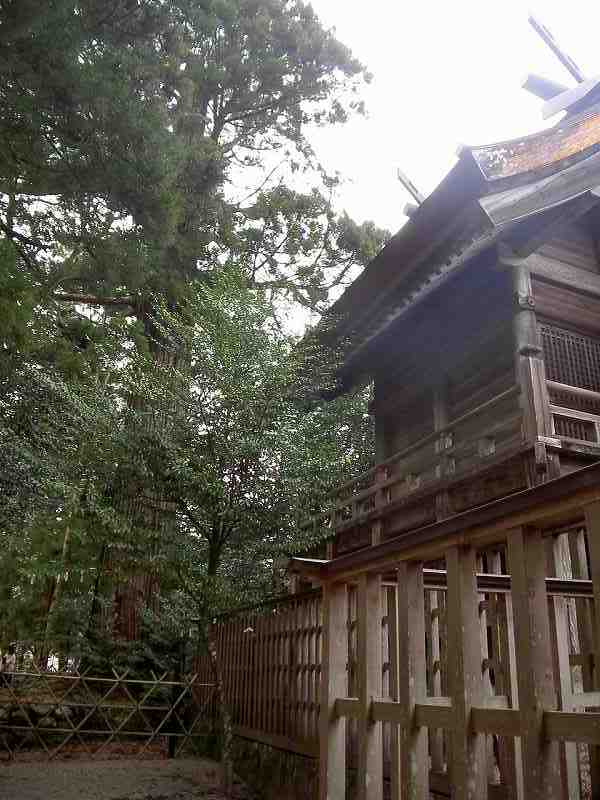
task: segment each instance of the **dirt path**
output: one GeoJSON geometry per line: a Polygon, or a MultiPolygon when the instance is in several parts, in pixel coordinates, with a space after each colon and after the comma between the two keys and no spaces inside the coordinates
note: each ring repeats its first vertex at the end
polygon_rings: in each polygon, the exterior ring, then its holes
{"type": "MultiPolygon", "coordinates": [[[[225,800],[218,790],[219,768],[215,762],[198,759],[148,760],[128,759],[92,762],[84,761],[42,763],[18,763],[0,767],[0,800],[200,800],[225,800]]],[[[234,795],[238,800],[250,800],[250,796],[243,786],[236,784],[234,795]]]]}

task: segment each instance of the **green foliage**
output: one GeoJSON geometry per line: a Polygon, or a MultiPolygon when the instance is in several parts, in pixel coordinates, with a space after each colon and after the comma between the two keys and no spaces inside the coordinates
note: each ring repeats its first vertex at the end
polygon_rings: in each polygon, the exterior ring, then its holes
{"type": "Polygon", "coordinates": [[[327,403],[322,399],[335,384],[336,354],[322,352],[313,337],[299,342],[281,331],[276,319],[284,303],[322,310],[332,288],[346,281],[375,254],[388,235],[370,223],[359,225],[333,209],[337,184],[316,160],[306,137],[307,125],[343,123],[351,113],[363,113],[359,91],[369,75],[302,0],[55,0],[9,0],[0,8],[0,39],[5,79],[0,87],[0,540],[2,554],[0,639],[65,637],[94,643],[89,658],[114,653],[114,587],[133,587],[132,576],[154,576],[161,596],[128,601],[145,614],[140,639],[120,654],[138,664],[159,663],[192,620],[279,589],[281,559],[316,542],[299,536],[298,516],[320,509],[327,490],[368,465],[373,440],[364,393],[327,403]],[[255,187],[240,201],[237,187],[249,180],[255,187]]]}
{"type": "MultiPolygon", "coordinates": [[[[264,166],[269,152],[280,152],[292,169],[312,170],[317,183],[324,180],[303,133],[308,123],[333,124],[362,109],[356,92],[368,76],[346,48],[321,26],[312,9],[302,2],[237,0],[151,0],[133,4],[126,0],[44,3],[31,1],[5,3],[0,14],[0,42],[6,79],[0,89],[0,209],[1,229],[12,242],[35,283],[50,293],[57,291],[142,296],[155,292],[171,299],[179,298],[190,280],[222,263],[222,241],[237,254],[257,226],[264,232],[249,257],[241,257],[251,279],[279,289],[293,289],[297,297],[314,306],[361,248],[344,246],[328,201],[331,181],[308,195],[279,187],[237,205],[226,188],[242,169],[264,166]],[[322,232],[327,229],[327,247],[322,251],[322,232]],[[269,265],[263,274],[255,262],[269,265]]],[[[143,318],[145,307],[140,298],[135,310],[143,318]]]]}
{"type": "Polygon", "coordinates": [[[145,573],[160,576],[161,595],[160,624],[176,639],[193,619],[280,590],[278,567],[290,553],[313,546],[327,531],[303,539],[299,534],[298,518],[319,510],[328,490],[369,465],[373,436],[363,393],[331,402],[317,401],[306,380],[307,364],[321,364],[320,388],[330,388],[337,368],[312,346],[280,333],[263,296],[249,287],[239,270],[229,268],[209,286],[199,284],[184,307],[176,312],[157,302],[156,330],[178,355],[178,364],[157,361],[151,352],[134,351],[114,369],[111,382],[100,382],[92,369],[76,380],[26,366],[12,374],[12,394],[0,404],[0,435],[3,457],[0,516],[9,585],[20,592],[10,605],[22,624],[9,626],[10,631],[29,627],[30,636],[42,636],[46,620],[39,605],[40,588],[70,571],[61,596],[61,630],[87,630],[97,578],[106,561],[98,558],[102,550],[119,554],[110,556],[112,576],[145,573]],[[68,566],[60,553],[67,525],[70,532],[68,566]],[[148,525],[158,502],[165,514],[148,525]]]}

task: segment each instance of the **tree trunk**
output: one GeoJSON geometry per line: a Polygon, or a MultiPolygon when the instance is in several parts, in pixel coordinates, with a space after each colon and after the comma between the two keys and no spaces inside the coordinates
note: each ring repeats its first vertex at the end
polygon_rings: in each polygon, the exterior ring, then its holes
{"type": "Polygon", "coordinates": [[[40,657],[40,668],[46,669],[50,646],[50,641],[54,631],[54,623],[55,615],[59,600],[62,593],[62,587],[64,582],[68,564],[69,550],[71,532],[70,525],[67,523],[64,534],[59,571],[55,579],[53,589],[50,595],[46,619],[46,623],[40,657]]]}

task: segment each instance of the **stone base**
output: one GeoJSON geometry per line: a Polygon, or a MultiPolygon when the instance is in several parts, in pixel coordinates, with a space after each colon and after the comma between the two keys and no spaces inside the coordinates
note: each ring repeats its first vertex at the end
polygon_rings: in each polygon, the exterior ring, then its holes
{"type": "Polygon", "coordinates": [[[318,763],[317,759],[277,750],[264,744],[234,737],[233,748],[234,770],[245,783],[260,796],[261,800],[318,800],[318,763]]]}

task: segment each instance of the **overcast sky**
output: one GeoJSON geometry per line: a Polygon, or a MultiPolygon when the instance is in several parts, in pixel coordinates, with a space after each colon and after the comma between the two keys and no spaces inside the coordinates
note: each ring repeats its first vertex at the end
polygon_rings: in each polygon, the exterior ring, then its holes
{"type": "Polygon", "coordinates": [[[399,165],[424,194],[431,192],[453,164],[458,144],[482,145],[533,132],[556,120],[542,121],[541,101],[519,88],[526,72],[536,72],[572,87],[574,81],[527,23],[529,8],[538,15],[588,78],[600,72],[600,4],[591,0],[540,0],[529,3],[518,0],[368,0],[311,0],[324,25],[336,28],[337,35],[374,74],[373,84],[364,92],[370,116],[341,128],[320,131],[311,138],[327,168],[340,170],[350,183],[341,190],[340,204],[358,221],[369,219],[395,232],[403,223],[402,208],[410,198],[394,176],[399,165]]]}

